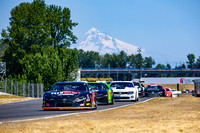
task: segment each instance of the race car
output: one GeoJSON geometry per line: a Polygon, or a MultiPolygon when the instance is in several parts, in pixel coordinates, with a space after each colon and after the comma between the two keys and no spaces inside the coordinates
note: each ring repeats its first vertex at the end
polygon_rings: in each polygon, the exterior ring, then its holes
{"type": "Polygon", "coordinates": [[[114,95],[114,100],[117,101],[138,101],[139,97],[138,96],[138,91],[137,87],[134,87],[134,85],[132,81],[114,81],[112,82],[111,83],[111,88],[113,89],[114,95]]]}
{"type": "Polygon", "coordinates": [[[113,91],[110,87],[109,89],[108,86],[104,83],[91,82],[91,83],[89,82],[88,84],[92,90],[96,92],[97,102],[97,104],[114,104],[113,96],[114,94],[113,95],[113,91]]]}
{"type": "Polygon", "coordinates": [[[161,96],[165,97],[166,96],[166,92],[165,88],[161,85],[155,84],[149,84],[151,85],[147,85],[147,87],[145,89],[145,96],[151,96],[149,97],[157,96],[157,97],[161,96]]]}
{"type": "Polygon", "coordinates": [[[144,97],[145,95],[144,91],[145,87],[139,82],[133,82],[134,86],[136,86],[138,90],[139,95],[140,97],[144,97]]]}
{"type": "Polygon", "coordinates": [[[172,92],[170,88],[165,88],[166,93],[166,97],[172,97],[172,92]]]}
{"type": "Polygon", "coordinates": [[[88,84],[83,82],[60,82],[58,83],[57,83],[48,91],[44,93],[43,98],[43,102],[42,107],[44,110],[63,109],[96,109],[97,107],[96,100],[96,96],[95,91],[90,91],[88,84]]]}

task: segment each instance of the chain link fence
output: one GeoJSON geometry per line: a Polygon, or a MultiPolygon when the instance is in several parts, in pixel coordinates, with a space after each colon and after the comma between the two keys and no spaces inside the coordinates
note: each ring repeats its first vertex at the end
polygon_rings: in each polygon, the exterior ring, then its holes
{"type": "Polygon", "coordinates": [[[11,81],[9,80],[4,81],[6,82],[0,82],[0,91],[3,92],[8,93],[14,95],[26,97],[38,97],[36,98],[42,97],[44,92],[43,85],[43,84],[27,83],[20,82],[11,80],[11,81]]]}

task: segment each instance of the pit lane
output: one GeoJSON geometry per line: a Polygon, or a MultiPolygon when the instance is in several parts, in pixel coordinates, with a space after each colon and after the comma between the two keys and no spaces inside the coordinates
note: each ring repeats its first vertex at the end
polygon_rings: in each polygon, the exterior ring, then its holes
{"type": "Polygon", "coordinates": [[[42,110],[42,99],[36,99],[25,101],[9,103],[0,105],[0,123],[5,122],[24,121],[28,120],[32,120],[46,118],[56,117],[60,116],[64,116],[82,113],[88,113],[96,111],[107,110],[121,107],[125,106],[132,105],[147,101],[148,100],[152,98],[146,97],[143,98],[139,98],[139,101],[135,102],[116,102],[112,105],[99,105],[97,109],[95,110],[66,110],[50,111],[46,111],[42,110]]]}

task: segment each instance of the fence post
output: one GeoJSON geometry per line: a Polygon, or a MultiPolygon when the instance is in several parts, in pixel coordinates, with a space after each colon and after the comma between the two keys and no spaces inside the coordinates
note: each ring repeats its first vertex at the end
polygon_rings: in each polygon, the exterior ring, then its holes
{"type": "Polygon", "coordinates": [[[28,83],[28,97],[30,97],[29,92],[30,94],[30,83],[28,83]]]}
{"type": "Polygon", "coordinates": [[[13,91],[14,96],[16,93],[16,82],[14,80],[13,84],[13,88],[14,86],[13,91]]]}
{"type": "Polygon", "coordinates": [[[39,84],[37,84],[37,98],[39,98],[39,84]]]}
{"type": "Polygon", "coordinates": [[[23,97],[25,97],[25,83],[23,81],[23,97]]]}
{"type": "Polygon", "coordinates": [[[34,84],[32,82],[32,97],[34,97],[34,84]]]}
{"type": "Polygon", "coordinates": [[[43,88],[43,84],[40,84],[41,93],[41,97],[43,97],[43,92],[44,92],[43,88]]]}
{"type": "Polygon", "coordinates": [[[13,94],[13,80],[11,80],[11,94],[13,94]]]}
{"type": "Polygon", "coordinates": [[[18,82],[16,82],[17,86],[17,97],[18,95],[18,82]]]}
{"type": "Polygon", "coordinates": [[[5,87],[4,90],[5,88],[5,94],[6,92],[6,87],[7,81],[5,79],[5,85],[4,83],[5,87]]]}

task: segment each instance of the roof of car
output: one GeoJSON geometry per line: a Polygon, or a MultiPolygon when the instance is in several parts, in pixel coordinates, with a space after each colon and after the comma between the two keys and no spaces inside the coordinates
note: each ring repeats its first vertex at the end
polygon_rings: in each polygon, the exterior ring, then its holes
{"type": "Polygon", "coordinates": [[[131,82],[132,84],[132,81],[111,81],[114,82],[131,82]]]}
{"type": "Polygon", "coordinates": [[[92,83],[97,84],[104,84],[106,83],[98,82],[88,82],[88,84],[92,83]]]}
{"type": "Polygon", "coordinates": [[[58,82],[55,84],[69,84],[67,83],[72,84],[85,84],[85,82],[81,82],[69,81],[66,81],[62,82],[58,82]]]}

